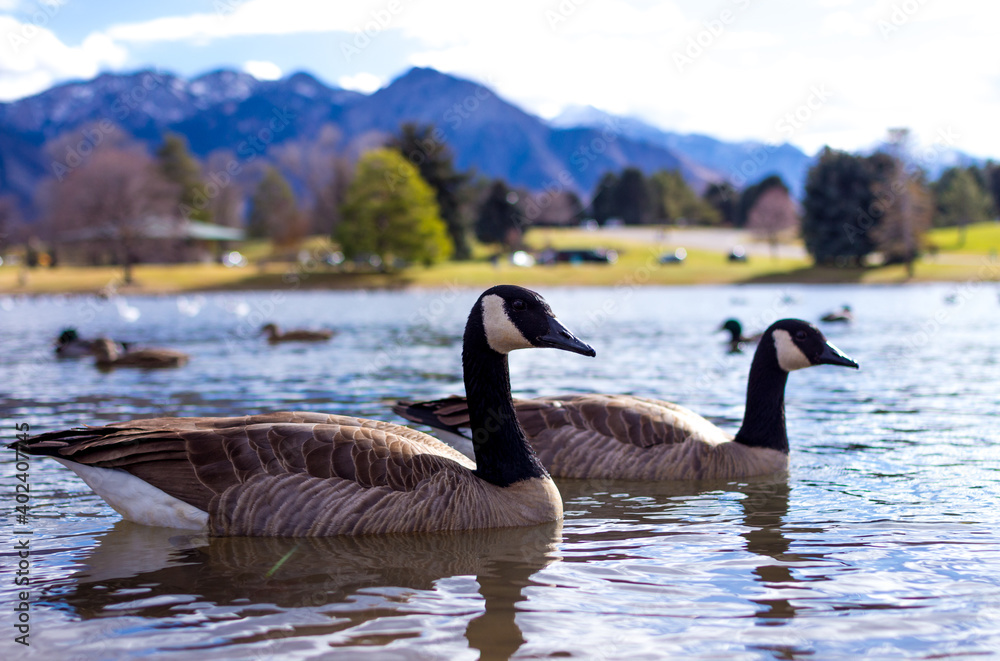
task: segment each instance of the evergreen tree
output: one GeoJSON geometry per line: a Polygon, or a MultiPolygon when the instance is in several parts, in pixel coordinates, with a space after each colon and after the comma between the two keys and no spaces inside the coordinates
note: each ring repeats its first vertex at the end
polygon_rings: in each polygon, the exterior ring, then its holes
{"type": "Polygon", "coordinates": [[[709,184],[703,196],[704,201],[713,207],[719,214],[722,222],[730,226],[737,226],[740,221],[740,194],[729,182],[709,184]]]}
{"type": "Polygon", "coordinates": [[[164,142],[156,152],[157,162],[160,170],[166,180],[176,185],[179,191],[178,204],[178,214],[182,217],[211,223],[212,214],[201,176],[201,169],[196,159],[190,154],[185,137],[179,134],[169,133],[164,136],[164,142]]]}
{"type": "Polygon", "coordinates": [[[621,213],[617,197],[618,176],[611,172],[607,172],[601,178],[595,188],[590,205],[593,217],[599,223],[604,224],[609,218],[620,217],[621,213]]]}
{"type": "Polygon", "coordinates": [[[654,220],[655,212],[654,197],[650,189],[650,185],[643,174],[638,168],[631,167],[624,169],[618,181],[614,195],[620,215],[625,224],[630,225],[651,224],[654,220]]]}
{"type": "Polygon", "coordinates": [[[502,180],[495,180],[492,185],[485,199],[480,207],[475,227],[476,237],[480,242],[490,244],[499,244],[508,249],[512,249],[520,244],[520,240],[523,232],[522,225],[522,216],[517,206],[518,195],[510,190],[502,180]]]}
{"type": "Polygon", "coordinates": [[[875,240],[871,233],[887,210],[887,203],[876,196],[876,190],[889,185],[895,165],[893,159],[885,154],[877,153],[869,157],[861,157],[826,147],[808,173],[803,204],[802,234],[807,250],[818,265],[860,265],[863,259],[876,248],[875,240]]]}
{"type": "Polygon", "coordinates": [[[443,135],[431,125],[418,126],[412,123],[406,123],[401,128],[400,134],[389,141],[388,146],[399,151],[409,162],[417,167],[421,176],[434,190],[441,217],[445,222],[454,247],[453,259],[464,260],[472,256],[469,241],[470,220],[462,211],[462,199],[470,176],[466,173],[459,173],[454,170],[452,153],[442,141],[443,135]]]}
{"type": "Polygon", "coordinates": [[[421,177],[418,170],[393,149],[382,148],[367,152],[359,160],[341,212],[341,219],[334,231],[334,237],[348,259],[371,254],[380,258],[383,269],[392,269],[398,262],[432,264],[450,257],[453,249],[444,221],[440,216],[433,189],[421,177]]]}

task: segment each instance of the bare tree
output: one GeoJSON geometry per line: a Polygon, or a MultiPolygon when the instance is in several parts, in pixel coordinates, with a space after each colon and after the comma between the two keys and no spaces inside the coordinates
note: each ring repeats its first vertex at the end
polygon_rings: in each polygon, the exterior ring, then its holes
{"type": "Polygon", "coordinates": [[[746,227],[755,234],[761,236],[767,240],[771,247],[772,258],[776,260],[779,240],[783,233],[790,233],[799,228],[799,220],[794,202],[790,197],[788,191],[782,186],[772,186],[759,196],[749,213],[746,227]]]}
{"type": "Polygon", "coordinates": [[[48,211],[48,221],[56,232],[66,238],[94,237],[108,242],[114,247],[118,263],[122,265],[125,283],[131,283],[135,249],[151,219],[158,217],[170,222],[169,214],[176,210],[177,189],[163,179],[152,159],[139,148],[110,147],[94,151],[87,160],[71,171],[60,182],[50,181],[48,192],[51,206],[48,211]]]}
{"type": "Polygon", "coordinates": [[[912,278],[914,274],[914,263],[918,255],[922,237],[931,226],[933,211],[933,205],[928,192],[920,180],[918,170],[909,162],[910,132],[904,127],[889,130],[888,151],[894,162],[894,168],[887,183],[876,184],[874,192],[886,211],[873,231],[873,238],[888,263],[899,262],[905,263],[907,275],[912,278]]]}

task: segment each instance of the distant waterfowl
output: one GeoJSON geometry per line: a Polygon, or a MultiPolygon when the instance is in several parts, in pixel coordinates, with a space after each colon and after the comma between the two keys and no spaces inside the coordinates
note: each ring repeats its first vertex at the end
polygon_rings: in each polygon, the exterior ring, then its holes
{"type": "MultiPolygon", "coordinates": [[[[55,343],[55,352],[58,358],[75,358],[95,355],[95,341],[82,339],[75,328],[70,327],[62,330],[55,343]]],[[[119,351],[125,351],[127,348],[127,343],[114,343],[115,348],[119,351]]]]}
{"type": "MultiPolygon", "coordinates": [[[[749,374],[743,424],[734,437],[693,412],[673,403],[625,395],[583,395],[515,400],[516,413],[542,464],[556,477],[655,480],[726,479],[773,473],[786,469],[789,449],[784,412],[784,391],[789,371],[816,365],[837,365],[858,368],[857,363],[830,344],[817,328],[802,320],[786,319],[774,323],[765,332],[756,351],[749,374]]],[[[453,398],[420,403],[400,402],[393,408],[397,414],[440,430],[442,438],[457,436],[469,422],[464,398],[453,398]]]]}
{"type": "Polygon", "coordinates": [[[121,351],[115,343],[107,338],[99,338],[93,342],[93,352],[95,356],[95,365],[100,368],[105,369],[121,367],[130,367],[150,369],[178,367],[184,365],[189,359],[189,355],[176,350],[157,348],[146,348],[121,351]]]}
{"type": "Polygon", "coordinates": [[[826,322],[849,322],[853,321],[853,314],[850,305],[843,305],[840,310],[828,313],[821,317],[821,321],[826,322]]]}
{"type": "Polygon", "coordinates": [[[507,353],[520,348],[550,347],[591,356],[596,352],[571,334],[555,317],[546,302],[535,292],[515,286],[497,286],[486,291],[472,307],[465,330],[462,358],[475,450],[476,463],[431,436],[402,426],[350,416],[287,412],[226,418],[158,418],[46,433],[17,444],[26,453],[51,456],[73,470],[125,518],[144,524],[207,530],[212,534],[234,536],[314,536],[469,529],[531,525],[560,519],[563,505],[555,485],[533,453],[516,418],[511,400],[507,353]]]}
{"type": "Polygon", "coordinates": [[[311,330],[299,329],[287,331],[282,331],[279,326],[273,323],[268,323],[261,328],[261,332],[265,333],[268,337],[268,342],[273,343],[304,341],[305,342],[314,342],[330,340],[334,334],[332,330],[311,330]]]}
{"type": "Polygon", "coordinates": [[[759,341],[763,334],[759,333],[748,336],[742,334],[743,329],[741,324],[736,318],[729,318],[719,327],[718,331],[726,331],[730,333],[730,341],[729,339],[730,352],[739,352],[742,345],[755,343],[759,341]]]}

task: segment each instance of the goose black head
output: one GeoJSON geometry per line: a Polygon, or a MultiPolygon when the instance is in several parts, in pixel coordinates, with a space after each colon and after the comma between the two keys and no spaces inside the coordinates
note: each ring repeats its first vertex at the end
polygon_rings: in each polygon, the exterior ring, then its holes
{"type": "Polygon", "coordinates": [[[810,323],[796,319],[783,319],[772,324],[765,333],[765,338],[770,337],[773,342],[779,367],[786,372],[811,366],[824,364],[858,368],[858,363],[846,355],[826,339],[822,332],[810,323]]]}
{"type": "Polygon", "coordinates": [[[484,292],[477,303],[482,321],[482,332],[489,347],[497,353],[506,354],[513,350],[527,348],[555,348],[590,356],[597,355],[594,349],[574,336],[567,328],[560,323],[545,300],[536,292],[515,285],[498,285],[484,292]]]}

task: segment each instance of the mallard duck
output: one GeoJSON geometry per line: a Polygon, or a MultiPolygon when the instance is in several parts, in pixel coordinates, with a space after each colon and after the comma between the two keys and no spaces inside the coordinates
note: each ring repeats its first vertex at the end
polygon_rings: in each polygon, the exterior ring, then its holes
{"type": "Polygon", "coordinates": [[[183,366],[188,360],[189,356],[182,352],[170,349],[154,348],[145,348],[123,351],[111,340],[107,338],[99,338],[93,341],[93,353],[95,357],[95,364],[98,368],[107,369],[120,367],[153,368],[167,368],[183,366]]]}
{"type": "Polygon", "coordinates": [[[276,343],[294,341],[316,342],[330,340],[334,334],[332,330],[312,330],[298,329],[283,332],[275,323],[268,323],[261,327],[261,332],[267,334],[269,343],[276,343]]]}
{"type": "MultiPolygon", "coordinates": [[[[95,351],[95,341],[82,339],[75,328],[70,327],[64,329],[57,338],[55,344],[55,352],[57,357],[62,358],[74,358],[94,355],[95,351]]],[[[119,352],[127,350],[128,343],[113,343],[119,352]]]]}
{"type": "Polygon", "coordinates": [[[465,330],[462,357],[476,463],[431,436],[394,424],[344,415],[286,412],[225,418],[155,418],[41,434],[19,444],[22,452],[51,456],[73,470],[126,519],[151,525],[206,530],[218,536],[315,536],[470,529],[529,525],[560,519],[562,503],[554,483],[534,455],[515,416],[510,391],[507,353],[516,349],[550,347],[591,356],[596,352],[565,329],[539,294],[520,287],[501,285],[483,292],[471,310],[465,330]]]}
{"type": "Polygon", "coordinates": [[[843,305],[839,311],[829,312],[821,317],[821,321],[826,322],[849,322],[853,321],[853,314],[850,305],[843,305]]]}
{"type": "Polygon", "coordinates": [[[737,353],[741,351],[742,345],[757,343],[763,334],[759,333],[748,336],[742,335],[742,325],[736,318],[729,318],[716,331],[726,331],[730,333],[729,347],[731,353],[737,353]]]}
{"type": "MultiPolygon", "coordinates": [[[[516,413],[542,464],[556,477],[656,480],[725,479],[768,474],[786,469],[789,449],[784,412],[784,391],[789,372],[814,365],[837,365],[858,368],[858,364],[830,343],[816,327],[802,320],[786,319],[774,323],[765,332],[756,351],[749,374],[743,424],[734,437],[695,413],[674,403],[626,395],[597,394],[515,400],[516,413]]],[[[440,430],[442,438],[454,438],[468,422],[464,398],[453,398],[420,403],[400,402],[393,408],[397,414],[440,430]]]]}

